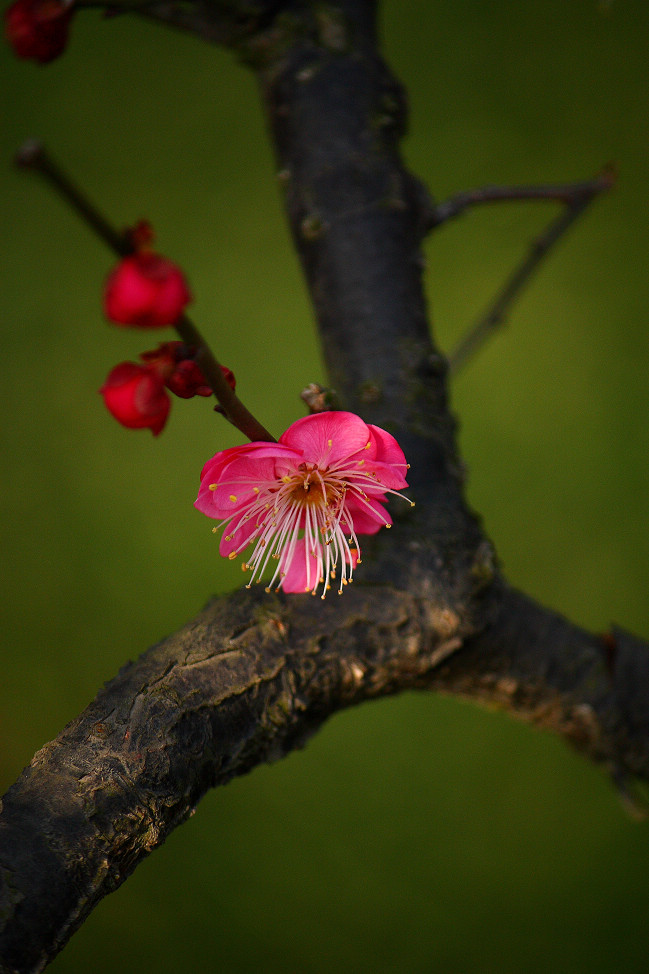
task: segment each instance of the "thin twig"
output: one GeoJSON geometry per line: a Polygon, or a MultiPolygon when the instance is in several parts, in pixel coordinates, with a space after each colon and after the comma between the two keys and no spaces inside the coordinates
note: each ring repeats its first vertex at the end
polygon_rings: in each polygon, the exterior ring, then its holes
{"type": "Polygon", "coordinates": [[[614,168],[608,165],[592,180],[578,183],[537,186],[505,187],[488,186],[458,194],[434,208],[431,226],[437,226],[461,214],[470,206],[483,203],[526,200],[559,201],[565,205],[564,211],[550,223],[541,235],[533,241],[525,258],[508,278],[486,311],[463,337],[448,358],[450,374],[456,374],[503,322],[511,306],[538,267],[544,257],[588,206],[595,197],[611,188],[615,180],[614,168]]]}
{"type": "Polygon", "coordinates": [[[59,194],[112,250],[119,256],[123,257],[133,252],[133,245],[128,235],[114,229],[97,209],[80,191],[48,153],[40,141],[32,139],[25,142],[16,154],[15,161],[19,167],[35,171],[41,174],[59,194]]]}
{"type": "MultiPolygon", "coordinates": [[[[40,173],[58,193],[94,231],[112,251],[120,257],[127,256],[135,251],[130,233],[117,231],[85,196],[37,140],[30,140],[21,147],[16,156],[18,166],[40,173]]],[[[225,379],[220,364],[198,329],[185,314],[173,325],[185,344],[196,349],[195,359],[220,405],[223,416],[252,441],[275,441],[274,437],[263,427],[238,398],[225,379]]]]}
{"type": "Polygon", "coordinates": [[[563,203],[570,207],[582,200],[590,201],[593,197],[611,188],[615,180],[615,168],[611,165],[607,165],[591,180],[570,183],[514,186],[499,186],[489,185],[458,193],[433,207],[429,220],[429,228],[433,229],[446,222],[461,215],[470,207],[481,204],[515,201],[554,201],[563,203]]]}

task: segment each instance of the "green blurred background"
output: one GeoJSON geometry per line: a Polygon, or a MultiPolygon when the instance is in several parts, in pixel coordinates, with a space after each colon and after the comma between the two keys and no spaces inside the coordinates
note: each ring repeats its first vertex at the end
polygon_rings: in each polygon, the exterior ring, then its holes
{"type": "MultiPolygon", "coordinates": [[[[119,226],[147,215],[157,227],[159,249],[187,268],[196,297],[193,316],[237,375],[243,399],[277,433],[302,413],[297,394],[307,381],[325,381],[307,296],[286,229],[253,78],[227,53],[154,25],[87,12],[76,20],[68,53],[45,69],[0,53],[1,145],[2,466],[3,649],[0,690],[0,784],[4,791],[41,745],[79,712],[122,664],[193,616],[210,595],[240,585],[240,570],[219,558],[210,525],[191,508],[203,460],[238,439],[200,400],[176,401],[164,435],[124,431],[108,416],[96,391],[111,367],[159,340],[110,327],[102,321],[98,294],[112,257],[38,179],[12,170],[11,155],[26,137],[39,136],[119,226]]],[[[207,796],[191,819],[96,911],[50,969],[58,974],[97,972],[450,972],[454,974],[646,971],[649,934],[649,825],[630,820],[606,777],[548,735],[452,699],[410,694],[352,710],[333,719],[304,751],[207,796]]],[[[589,177],[610,160],[620,167],[619,186],[592,209],[541,270],[505,329],[453,383],[452,395],[470,474],[469,490],[513,582],[591,629],[604,629],[613,620],[647,637],[649,482],[647,298],[649,236],[647,143],[649,7],[644,0],[547,0],[543,3],[389,0],[381,5],[386,56],[409,90],[412,114],[404,155],[438,199],[479,184],[559,181],[589,177]]],[[[475,212],[441,231],[427,244],[427,284],[440,346],[450,349],[554,211],[551,204],[511,204],[475,212]]]]}

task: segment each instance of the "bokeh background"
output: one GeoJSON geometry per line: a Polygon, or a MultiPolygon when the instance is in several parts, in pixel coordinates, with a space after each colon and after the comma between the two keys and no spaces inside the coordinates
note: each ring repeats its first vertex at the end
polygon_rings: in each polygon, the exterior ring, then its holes
{"type": "MultiPolygon", "coordinates": [[[[240,585],[240,569],[219,559],[210,526],[192,507],[202,462],[238,437],[199,400],[176,402],[163,436],[122,430],[106,413],[97,391],[110,367],[158,340],[111,327],[101,319],[99,287],[114,258],[39,180],[12,168],[12,154],[25,138],[38,135],[120,227],[147,215],[157,227],[159,249],[186,267],[196,298],[192,314],[238,377],[242,398],[278,434],[302,412],[297,393],[308,381],[325,381],[307,296],[288,237],[254,81],[229,53],[155,25],[91,12],[78,17],[67,54],[45,69],[0,52],[1,145],[0,298],[2,321],[2,654],[0,686],[0,784],[4,791],[40,746],[80,711],[122,664],[193,616],[210,595],[240,585]]],[[[352,710],[332,719],[306,749],[207,796],[191,819],[95,912],[50,969],[57,974],[108,972],[442,972],[454,974],[645,972],[649,929],[649,826],[629,817],[607,777],[550,736],[457,700],[412,693],[352,710]]],[[[589,628],[605,629],[612,620],[649,637],[648,215],[649,6],[642,0],[519,2],[515,0],[387,0],[381,4],[385,54],[409,91],[412,121],[404,156],[437,198],[484,183],[547,182],[589,177],[610,160],[620,168],[619,186],[593,208],[546,263],[504,329],[452,384],[472,504],[481,512],[511,581],[589,628]]],[[[554,211],[552,204],[510,204],[474,212],[437,233],[426,245],[428,290],[440,347],[450,350],[554,211]]]]}

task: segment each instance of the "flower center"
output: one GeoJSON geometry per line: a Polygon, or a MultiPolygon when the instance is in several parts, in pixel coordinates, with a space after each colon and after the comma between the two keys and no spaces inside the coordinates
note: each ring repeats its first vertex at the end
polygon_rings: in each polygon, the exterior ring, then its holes
{"type": "Polygon", "coordinates": [[[297,474],[283,476],[282,481],[287,487],[286,495],[290,498],[290,502],[301,508],[309,507],[321,511],[328,509],[337,510],[343,500],[347,486],[345,482],[331,476],[326,468],[323,472],[316,466],[303,463],[299,465],[297,474]]]}

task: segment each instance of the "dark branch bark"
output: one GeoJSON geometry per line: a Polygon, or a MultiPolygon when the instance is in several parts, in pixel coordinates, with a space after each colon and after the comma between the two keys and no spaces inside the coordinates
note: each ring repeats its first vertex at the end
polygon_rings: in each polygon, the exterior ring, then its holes
{"type": "Polygon", "coordinates": [[[0,827],[2,971],[37,971],[54,956],[102,897],[116,888],[169,833],[189,816],[205,791],[301,745],[333,713],[364,700],[414,687],[452,692],[491,705],[558,732],[588,755],[622,774],[649,778],[649,719],[644,701],[649,671],[648,646],[619,633],[614,663],[605,643],[499,583],[484,594],[484,610],[494,617],[482,633],[463,639],[461,620],[433,602],[390,587],[359,586],[324,603],[309,596],[281,597],[243,591],[210,604],[194,621],[129,665],[105,687],[86,711],[40,752],[4,798],[0,827]]]}
{"type": "Polygon", "coordinates": [[[364,551],[362,586],[355,583],[340,600],[241,592],[213,603],[183,629],[124,668],[80,717],[40,751],[4,799],[0,819],[0,954],[3,972],[41,971],[104,895],[115,889],[194,807],[205,791],[303,743],[331,713],[370,698],[416,687],[462,694],[554,730],[617,773],[649,779],[649,720],[644,702],[649,681],[649,647],[620,632],[604,638],[590,635],[508,587],[500,577],[492,547],[465,504],[445,381],[445,365],[430,340],[420,274],[419,243],[431,219],[427,196],[401,163],[396,145],[405,125],[404,96],[376,51],[373,1],[353,0],[324,5],[301,2],[278,4],[234,0],[188,7],[199,31],[232,44],[257,70],[276,150],[291,226],[313,296],[328,364],[343,405],[396,434],[411,463],[410,492],[417,505],[364,551]]]}

